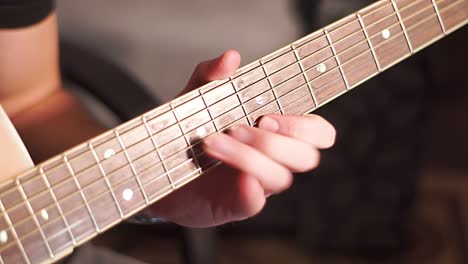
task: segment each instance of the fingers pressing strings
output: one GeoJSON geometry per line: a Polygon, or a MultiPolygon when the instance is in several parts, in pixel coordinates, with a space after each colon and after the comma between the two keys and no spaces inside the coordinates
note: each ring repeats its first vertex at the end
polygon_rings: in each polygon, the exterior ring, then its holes
{"type": "Polygon", "coordinates": [[[285,115],[269,115],[261,118],[258,127],[265,130],[277,133],[284,136],[294,138],[308,143],[319,149],[326,149],[332,147],[335,141],[336,132],[333,126],[320,116],[310,114],[301,116],[285,115]]]}
{"type": "Polygon", "coordinates": [[[294,138],[285,136],[272,132],[244,125],[241,125],[230,130],[229,135],[241,142],[250,146],[257,150],[274,161],[294,172],[303,172],[311,170],[317,167],[320,159],[320,154],[317,148],[311,144],[294,138]]]}
{"type": "Polygon", "coordinates": [[[205,152],[211,156],[246,174],[254,176],[259,182],[264,189],[266,193],[278,193],[283,191],[291,185],[292,181],[292,175],[290,171],[280,164],[274,161],[256,149],[239,141],[228,135],[224,134],[212,135],[205,141],[204,148],[205,152]]]}

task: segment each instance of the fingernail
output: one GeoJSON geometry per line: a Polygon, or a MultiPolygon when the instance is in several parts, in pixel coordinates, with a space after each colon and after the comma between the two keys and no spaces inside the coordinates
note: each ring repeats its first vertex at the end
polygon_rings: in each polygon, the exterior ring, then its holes
{"type": "Polygon", "coordinates": [[[241,142],[244,143],[249,143],[251,140],[251,134],[247,127],[241,126],[236,126],[238,127],[231,128],[229,131],[229,135],[241,142]]]}
{"type": "Polygon", "coordinates": [[[213,151],[223,155],[230,155],[232,151],[229,142],[225,139],[226,135],[218,134],[220,135],[213,135],[207,138],[204,142],[205,145],[213,151]]]}
{"type": "Polygon", "coordinates": [[[279,122],[274,119],[270,117],[263,117],[260,121],[259,128],[269,131],[273,132],[277,132],[279,129],[279,122]]]}

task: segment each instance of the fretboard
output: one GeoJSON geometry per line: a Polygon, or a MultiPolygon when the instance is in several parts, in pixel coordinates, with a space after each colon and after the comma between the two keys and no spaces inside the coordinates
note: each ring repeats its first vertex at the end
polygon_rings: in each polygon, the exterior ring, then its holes
{"type": "Polygon", "coordinates": [[[325,28],[303,38],[242,68],[231,78],[210,83],[149,112],[41,164],[33,169],[2,185],[0,189],[0,263],[38,263],[58,260],[73,249],[191,181],[219,163],[204,154],[199,146],[202,139],[238,124],[255,125],[260,116],[274,113],[299,115],[308,113],[332,100],[466,24],[468,19],[468,0],[382,0],[325,28]]]}

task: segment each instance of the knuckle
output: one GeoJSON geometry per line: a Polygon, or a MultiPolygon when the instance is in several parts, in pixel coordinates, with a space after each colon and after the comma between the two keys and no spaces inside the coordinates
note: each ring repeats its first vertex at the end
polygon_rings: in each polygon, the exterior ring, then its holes
{"type": "Polygon", "coordinates": [[[198,73],[201,72],[202,67],[203,69],[204,62],[200,62],[202,63],[198,63],[195,68],[194,71],[194,73],[198,73]]]}
{"type": "Polygon", "coordinates": [[[206,65],[210,62],[209,61],[205,61],[198,63],[195,68],[193,73],[201,74],[205,71],[206,65]]]}
{"type": "Polygon", "coordinates": [[[255,148],[259,150],[261,152],[270,157],[276,152],[278,151],[278,150],[276,146],[278,145],[273,141],[268,138],[263,137],[259,137],[254,140],[255,148]]]}
{"type": "Polygon", "coordinates": [[[287,126],[288,135],[293,138],[298,138],[299,134],[300,134],[299,131],[300,129],[297,123],[298,122],[289,122],[287,126]]]}
{"type": "Polygon", "coordinates": [[[236,152],[232,154],[235,155],[236,162],[241,169],[246,171],[247,172],[257,171],[255,160],[257,160],[255,158],[251,158],[253,155],[254,154],[249,152],[243,151],[236,151],[236,152]]]}
{"type": "Polygon", "coordinates": [[[278,151],[276,148],[278,144],[275,141],[275,140],[263,131],[259,129],[248,126],[246,126],[246,129],[250,130],[252,136],[250,142],[251,146],[263,153],[269,156],[278,151]]]}

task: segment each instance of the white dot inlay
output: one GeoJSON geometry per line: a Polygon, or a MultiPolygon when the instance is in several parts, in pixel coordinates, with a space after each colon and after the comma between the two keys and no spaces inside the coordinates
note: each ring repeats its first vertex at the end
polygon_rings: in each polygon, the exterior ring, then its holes
{"type": "Polygon", "coordinates": [[[48,212],[44,209],[42,209],[40,213],[42,218],[44,219],[42,220],[48,221],[49,217],[48,212]]]}
{"type": "Polygon", "coordinates": [[[0,243],[4,244],[5,243],[8,241],[8,235],[7,231],[3,230],[0,233],[0,243]]]}
{"type": "Polygon", "coordinates": [[[382,37],[385,39],[389,39],[391,35],[391,33],[389,29],[386,29],[382,31],[382,37]]]}
{"type": "Polygon", "coordinates": [[[104,153],[104,158],[107,159],[108,159],[115,155],[115,153],[114,149],[107,149],[104,153]]]}
{"type": "Polygon", "coordinates": [[[325,73],[327,69],[326,65],[323,63],[319,64],[317,67],[317,71],[321,73],[325,73]]]}
{"type": "Polygon", "coordinates": [[[125,201],[129,201],[133,199],[133,195],[134,195],[133,191],[130,189],[128,188],[124,190],[122,194],[122,196],[125,201]]]}
{"type": "Polygon", "coordinates": [[[265,102],[263,97],[261,96],[260,96],[255,99],[255,100],[258,105],[263,105],[264,103],[265,102]]]}
{"type": "Polygon", "coordinates": [[[206,131],[205,127],[199,127],[196,131],[196,135],[200,137],[204,137],[207,133],[207,129],[206,131]]]}

